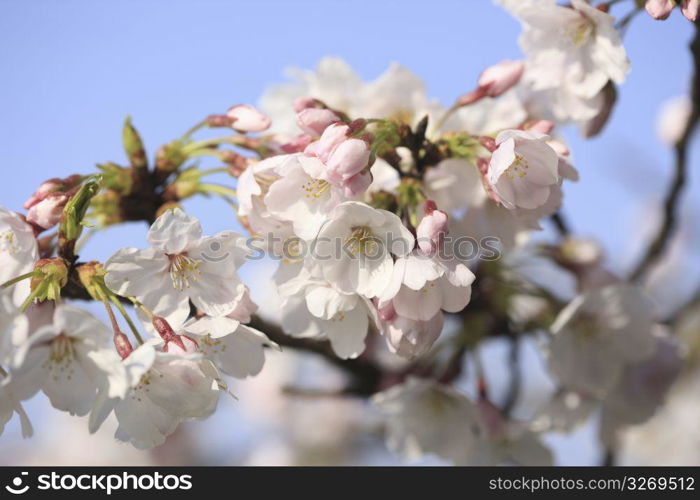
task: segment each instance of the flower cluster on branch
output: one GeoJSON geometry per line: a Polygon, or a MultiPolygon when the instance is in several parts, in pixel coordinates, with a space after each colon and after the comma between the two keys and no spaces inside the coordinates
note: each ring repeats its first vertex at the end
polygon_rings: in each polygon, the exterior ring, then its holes
{"type": "MultiPolygon", "coordinates": [[[[291,347],[320,355],[349,375],[341,395],[369,397],[385,420],[387,446],[408,459],[431,453],[458,464],[549,464],[553,456],[539,438],[546,431],[567,431],[600,411],[602,442],[614,449],[618,430],[650,418],[681,369],[681,350],[642,289],[608,270],[596,243],[571,236],[560,212],[568,184],[580,178],[559,129],[574,124],[585,138],[600,133],[611,114],[619,87],[631,67],[620,34],[633,15],[644,10],[657,19],[669,17],[674,0],[633,2],[630,14],[617,23],[609,10],[620,1],[557,3],[553,0],[499,0],[522,24],[522,61],[505,60],[485,69],[474,86],[447,107],[429,99],[419,78],[396,64],[376,80],[366,84],[340,59],[324,58],[316,71],[298,73],[297,81],[272,88],[262,97],[262,111],[246,103],[209,116],[150,156],[129,117],[121,134],[128,164],[102,163],[96,172],[46,180],[27,199],[24,215],[0,207],[0,427],[17,413],[27,436],[33,431],[21,403],[42,390],[56,409],[89,418],[89,430],[94,433],[112,412],[119,423],[116,438],[143,449],[161,445],[182,421],[207,418],[215,411],[220,394],[229,392],[229,380],[256,376],[264,367],[267,350],[291,347]],[[500,336],[515,346],[525,335],[538,338],[557,389],[543,406],[527,418],[512,416],[521,383],[515,356],[508,400],[495,401],[478,352],[484,340],[500,336]],[[120,248],[105,262],[85,261],[79,248],[88,234],[130,220],[150,224],[145,248],[120,248]],[[262,255],[277,264],[273,282],[281,299],[279,326],[261,318],[237,269],[262,255]],[[187,198],[213,195],[230,203],[247,235],[228,230],[205,237],[199,220],[184,211],[187,198]],[[535,253],[575,279],[578,295],[569,302],[519,271],[510,256],[535,253]],[[452,387],[468,360],[475,366],[475,394],[472,398],[452,387]],[[531,238],[550,218],[561,235],[555,244],[533,243],[531,238]],[[104,306],[110,327],[73,303],[89,299],[104,306]],[[200,129],[226,130],[221,138],[196,139],[200,129]],[[198,162],[204,156],[221,162],[218,168],[201,169],[198,162]],[[225,184],[207,181],[214,173],[228,176],[225,184]]],[[[699,3],[684,0],[680,10],[694,22],[699,3]]],[[[697,102],[683,137],[687,141],[698,117],[697,102]]]]}

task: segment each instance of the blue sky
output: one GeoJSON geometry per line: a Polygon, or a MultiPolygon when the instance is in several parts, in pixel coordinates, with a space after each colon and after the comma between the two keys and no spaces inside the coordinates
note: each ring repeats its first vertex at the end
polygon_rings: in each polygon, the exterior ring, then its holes
{"type": "MultiPolygon", "coordinates": [[[[341,55],[367,80],[375,77],[396,60],[423,77],[431,95],[447,103],[472,87],[479,72],[492,62],[521,56],[517,43],[519,24],[489,0],[377,1],[302,1],[146,0],[134,1],[45,0],[1,1],[0,6],[0,162],[0,204],[16,210],[43,178],[90,172],[96,162],[124,160],[119,136],[124,116],[131,114],[151,153],[161,144],[176,137],[206,114],[222,111],[234,103],[256,102],[266,85],[284,80],[283,71],[290,66],[312,68],[323,55],[341,55]]],[[[624,40],[634,69],[620,90],[620,102],[603,137],[582,142],[573,131],[566,131],[582,181],[566,188],[565,209],[577,234],[600,237],[615,267],[628,267],[650,225],[649,211],[660,198],[670,171],[671,155],[655,137],[654,126],[660,102],[686,92],[689,85],[690,61],[685,48],[691,37],[692,25],[676,12],[667,22],[654,22],[643,14],[634,21],[624,40]]],[[[104,259],[120,246],[142,244],[145,226],[115,228],[86,247],[90,258],[104,259]]],[[[207,234],[232,226],[235,218],[222,202],[198,200],[188,205],[193,213],[202,217],[207,234]]],[[[685,278],[674,285],[679,289],[692,288],[698,264],[684,268],[685,278]]],[[[689,215],[698,208],[698,195],[693,193],[685,205],[685,229],[689,215]]],[[[687,233],[691,255],[697,256],[698,243],[687,233]]],[[[690,160],[697,166],[697,143],[690,160]]]]}

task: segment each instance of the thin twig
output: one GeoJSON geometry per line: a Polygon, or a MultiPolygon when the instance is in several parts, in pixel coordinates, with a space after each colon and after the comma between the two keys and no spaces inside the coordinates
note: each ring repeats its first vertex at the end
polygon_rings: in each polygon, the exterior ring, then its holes
{"type": "Polygon", "coordinates": [[[568,223],[562,213],[559,211],[550,216],[550,218],[559,236],[563,238],[569,236],[570,232],[570,228],[568,223]]]}
{"type": "Polygon", "coordinates": [[[329,342],[309,339],[292,337],[284,333],[279,325],[254,315],[248,325],[263,332],[273,341],[281,346],[313,353],[322,357],[328,362],[346,372],[352,379],[344,394],[348,394],[369,396],[380,390],[380,384],[382,380],[382,370],[372,362],[362,356],[356,359],[344,360],[338,358],[333,351],[329,342]]]}
{"type": "Polygon", "coordinates": [[[696,34],[690,46],[691,53],[693,57],[693,80],[690,94],[691,100],[691,111],[683,134],[675,146],[675,173],[670,187],[664,199],[662,223],[640,262],[636,265],[630,276],[631,281],[641,281],[664,254],[670,239],[678,226],[678,208],[682,192],[687,180],[687,160],[690,141],[700,119],[700,31],[698,22],[696,22],[696,34]]]}
{"type": "Polygon", "coordinates": [[[502,407],[503,415],[510,416],[517,403],[521,391],[522,381],[522,376],[520,362],[520,339],[519,335],[515,334],[510,339],[510,346],[508,363],[509,367],[510,376],[508,388],[502,407]]]}

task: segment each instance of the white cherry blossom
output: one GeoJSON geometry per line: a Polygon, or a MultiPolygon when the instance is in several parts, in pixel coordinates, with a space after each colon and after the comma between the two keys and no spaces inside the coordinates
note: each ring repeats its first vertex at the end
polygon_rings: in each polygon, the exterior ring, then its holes
{"type": "Polygon", "coordinates": [[[198,353],[174,352],[163,353],[157,346],[158,341],[154,339],[136,348],[122,363],[128,375],[128,390],[124,396],[116,398],[105,392],[101,392],[90,414],[90,431],[94,433],[113,410],[119,424],[115,436],[118,440],[132,443],[137,449],[149,449],[164,443],[167,436],[173,433],[181,421],[188,419],[203,419],[212,414],[217,406],[219,394],[218,375],[213,366],[198,353]]]}
{"type": "Polygon", "coordinates": [[[292,223],[295,233],[300,237],[307,240],[316,237],[321,227],[327,219],[328,215],[337,205],[346,200],[342,190],[337,187],[328,179],[325,166],[320,160],[300,154],[290,155],[283,165],[279,167],[281,178],[272,183],[264,199],[268,212],[276,219],[292,223]]]}
{"type": "MultiPolygon", "coordinates": [[[[0,284],[32,271],[34,265],[38,258],[38,247],[32,227],[22,219],[19,215],[0,206],[0,284]]],[[[12,290],[14,301],[18,306],[29,294],[29,280],[24,280],[14,285],[12,290]]]]}
{"type": "Polygon", "coordinates": [[[265,360],[265,347],[279,348],[276,343],[272,342],[265,334],[253,328],[238,322],[229,317],[205,317],[185,324],[183,328],[198,344],[198,350],[222,372],[233,377],[242,378],[259,374],[263,367],[265,360]]]}
{"type": "Polygon", "coordinates": [[[77,415],[86,415],[94,403],[98,389],[106,392],[111,397],[122,397],[127,388],[126,376],[116,352],[109,347],[111,333],[101,322],[85,311],[66,305],[56,307],[53,317],[53,323],[40,328],[18,347],[11,364],[10,376],[6,385],[6,390],[12,392],[17,401],[27,399],[41,389],[46,394],[55,408],[77,415]]]}
{"type": "Polygon", "coordinates": [[[321,270],[323,277],[340,291],[347,294],[357,293],[369,298],[379,295],[383,290],[392,273],[393,265],[392,255],[400,256],[406,255],[412,250],[415,241],[413,236],[403,225],[396,215],[387,211],[373,208],[363,203],[350,201],[338,205],[328,217],[328,221],[322,228],[316,241],[314,260],[321,270]]]}
{"type": "Polygon", "coordinates": [[[599,397],[605,396],[617,383],[626,365],[643,361],[653,354],[656,341],[652,333],[654,321],[653,304],[649,298],[636,287],[624,285],[611,285],[591,291],[577,297],[563,309],[551,327],[552,336],[549,346],[549,366],[556,378],[566,387],[599,397]]]}
{"type": "Polygon", "coordinates": [[[196,218],[188,216],[179,209],[168,211],[158,218],[151,227],[148,234],[149,249],[124,248],[107,260],[105,282],[110,289],[121,296],[133,296],[157,314],[166,317],[176,323],[182,323],[189,313],[189,300],[198,308],[209,315],[222,316],[231,313],[237,305],[239,278],[236,271],[242,264],[249,252],[243,237],[232,231],[224,231],[212,237],[203,237],[200,223],[196,218]]]}
{"type": "Polygon", "coordinates": [[[530,132],[515,130],[508,130],[500,133],[496,138],[497,149],[493,152],[488,171],[488,179],[494,190],[506,208],[514,208],[535,209],[544,205],[550,197],[552,186],[556,186],[559,182],[558,170],[559,166],[559,159],[556,152],[546,143],[547,136],[530,132]]]}

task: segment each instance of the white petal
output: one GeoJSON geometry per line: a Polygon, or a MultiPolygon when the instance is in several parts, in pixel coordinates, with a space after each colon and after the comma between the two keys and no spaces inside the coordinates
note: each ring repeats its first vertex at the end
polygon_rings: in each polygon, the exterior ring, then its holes
{"type": "Polygon", "coordinates": [[[182,253],[195,243],[202,238],[202,230],[198,218],[187,216],[179,207],[172,210],[168,210],[155,221],[149,230],[147,238],[150,246],[164,253],[175,255],[182,253]]]}

